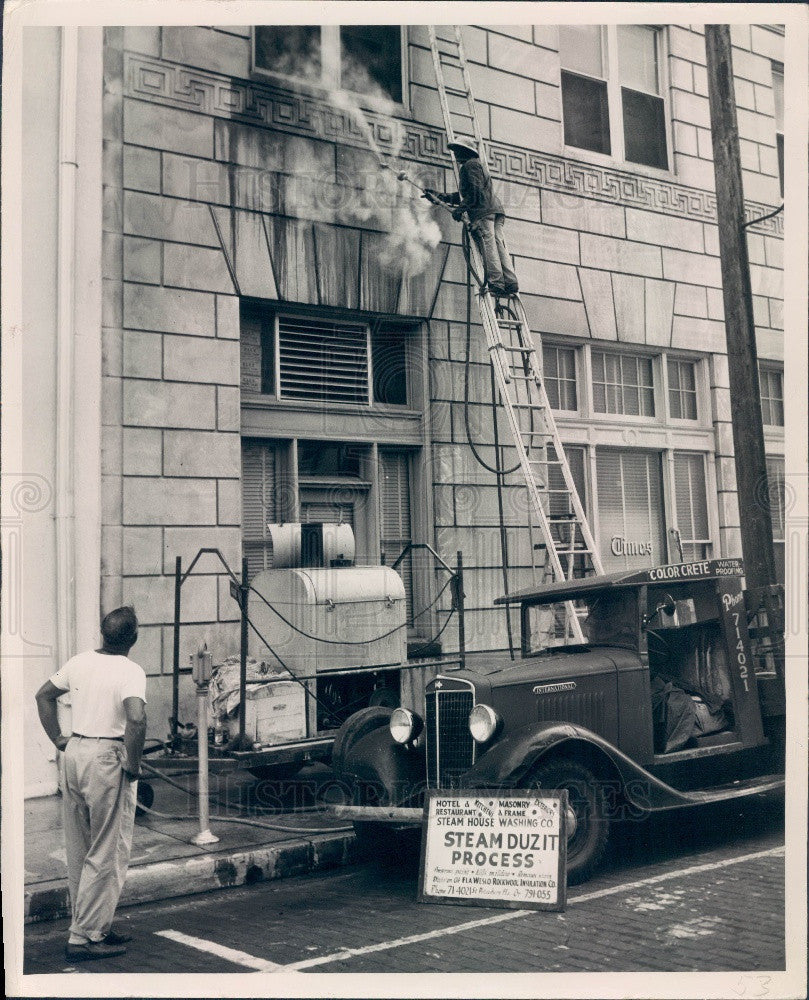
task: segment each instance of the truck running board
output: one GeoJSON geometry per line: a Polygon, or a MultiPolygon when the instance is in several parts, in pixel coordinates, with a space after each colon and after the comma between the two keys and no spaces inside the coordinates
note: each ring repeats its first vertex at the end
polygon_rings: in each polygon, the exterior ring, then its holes
{"type": "Polygon", "coordinates": [[[683,798],[689,800],[682,805],[694,804],[699,805],[713,802],[717,802],[779,789],[785,787],[785,778],[783,774],[771,774],[734,782],[706,789],[679,793],[683,798]]]}
{"type": "Polygon", "coordinates": [[[424,809],[417,807],[387,807],[340,805],[332,805],[327,811],[337,818],[354,820],[352,821],[399,824],[403,823],[420,824],[424,817],[424,809]]]}

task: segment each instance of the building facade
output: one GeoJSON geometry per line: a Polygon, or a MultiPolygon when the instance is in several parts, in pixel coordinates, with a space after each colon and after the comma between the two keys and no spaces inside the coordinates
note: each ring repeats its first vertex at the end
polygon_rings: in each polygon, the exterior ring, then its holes
{"type": "MultiPolygon", "coordinates": [[[[98,526],[97,573],[84,587],[83,633],[94,630],[93,588],[102,610],[131,602],[142,623],[136,655],[150,676],[152,733],[166,735],[171,664],[175,558],[187,565],[200,547],[217,547],[237,573],[243,553],[252,573],[272,564],[266,522],[337,519],[353,523],[359,563],[393,562],[408,542],[429,542],[449,564],[464,553],[467,646],[474,651],[508,648],[508,622],[494,598],[531,583],[534,538],[504,419],[494,409],[487,351],[461,248],[461,228],[383,164],[425,187],[454,189],[426,27],[353,25],[290,27],[112,27],[80,42],[97,52],[98,143],[100,227],[96,237],[101,284],[98,339],[98,526]]],[[[741,554],[703,33],[700,25],[518,26],[462,28],[491,173],[507,212],[506,234],[532,329],[541,342],[547,390],[606,570],[741,554]]],[[[783,190],[783,28],[734,24],[734,74],[748,219],[766,215],[780,204],[783,190]]],[[[783,568],[783,216],[748,227],[763,414],[774,530],[783,568]]],[[[183,588],[184,656],[201,641],[225,655],[238,649],[237,610],[220,565],[204,556],[183,588]]],[[[402,564],[414,640],[425,640],[446,626],[450,605],[434,562],[416,554],[402,564]]],[[[59,50],[58,29],[28,44],[59,50]]],[[[26,97],[33,108],[45,84],[33,80],[26,97]]],[[[451,624],[441,636],[445,651],[457,641],[451,624]]]]}

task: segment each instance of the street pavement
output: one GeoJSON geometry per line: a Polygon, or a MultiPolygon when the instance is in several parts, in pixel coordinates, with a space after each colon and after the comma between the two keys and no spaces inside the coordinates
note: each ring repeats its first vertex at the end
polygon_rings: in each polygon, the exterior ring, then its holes
{"type": "Polygon", "coordinates": [[[756,971],[784,969],[784,899],[783,796],[769,795],[704,808],[664,814],[619,828],[608,867],[595,879],[569,890],[567,911],[555,913],[417,902],[418,850],[403,851],[389,867],[370,864],[209,893],[120,910],[116,927],[135,936],[124,957],[69,967],[62,954],[68,925],[64,920],[30,925],[25,932],[25,973],[79,973],[394,972],[756,971]]]}

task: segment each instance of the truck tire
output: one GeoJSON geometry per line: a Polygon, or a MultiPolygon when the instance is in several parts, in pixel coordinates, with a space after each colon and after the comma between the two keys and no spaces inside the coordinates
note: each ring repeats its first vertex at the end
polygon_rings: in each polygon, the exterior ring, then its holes
{"type": "Polygon", "coordinates": [[[345,756],[350,748],[355,742],[374,730],[387,725],[392,713],[392,708],[379,706],[365,707],[348,718],[338,732],[333,745],[331,764],[335,774],[339,779],[343,775],[345,756]]]}
{"type": "Polygon", "coordinates": [[[567,790],[569,805],[576,817],[576,830],[567,843],[567,884],[578,884],[590,878],[601,862],[609,840],[610,826],[607,816],[607,801],[603,786],[587,766],[572,760],[555,760],[539,766],[533,773],[531,784],[544,790],[567,790]]]}

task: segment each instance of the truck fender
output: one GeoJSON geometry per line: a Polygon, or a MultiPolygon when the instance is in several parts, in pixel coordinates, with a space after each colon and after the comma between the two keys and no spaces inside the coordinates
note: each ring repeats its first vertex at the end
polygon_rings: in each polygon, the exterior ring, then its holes
{"type": "Polygon", "coordinates": [[[625,801],[638,813],[694,805],[693,799],[662,782],[606,740],[584,727],[567,723],[560,723],[542,727],[526,726],[503,738],[481,757],[463,777],[464,786],[475,788],[523,787],[538,763],[549,756],[588,760],[597,764],[608,781],[617,781],[625,801]]]}
{"type": "Polygon", "coordinates": [[[351,788],[352,799],[359,797],[362,801],[354,801],[358,805],[388,805],[393,806],[418,804],[426,786],[426,765],[424,753],[407,746],[398,744],[392,739],[387,725],[375,729],[353,742],[342,757],[339,779],[351,788]]]}

